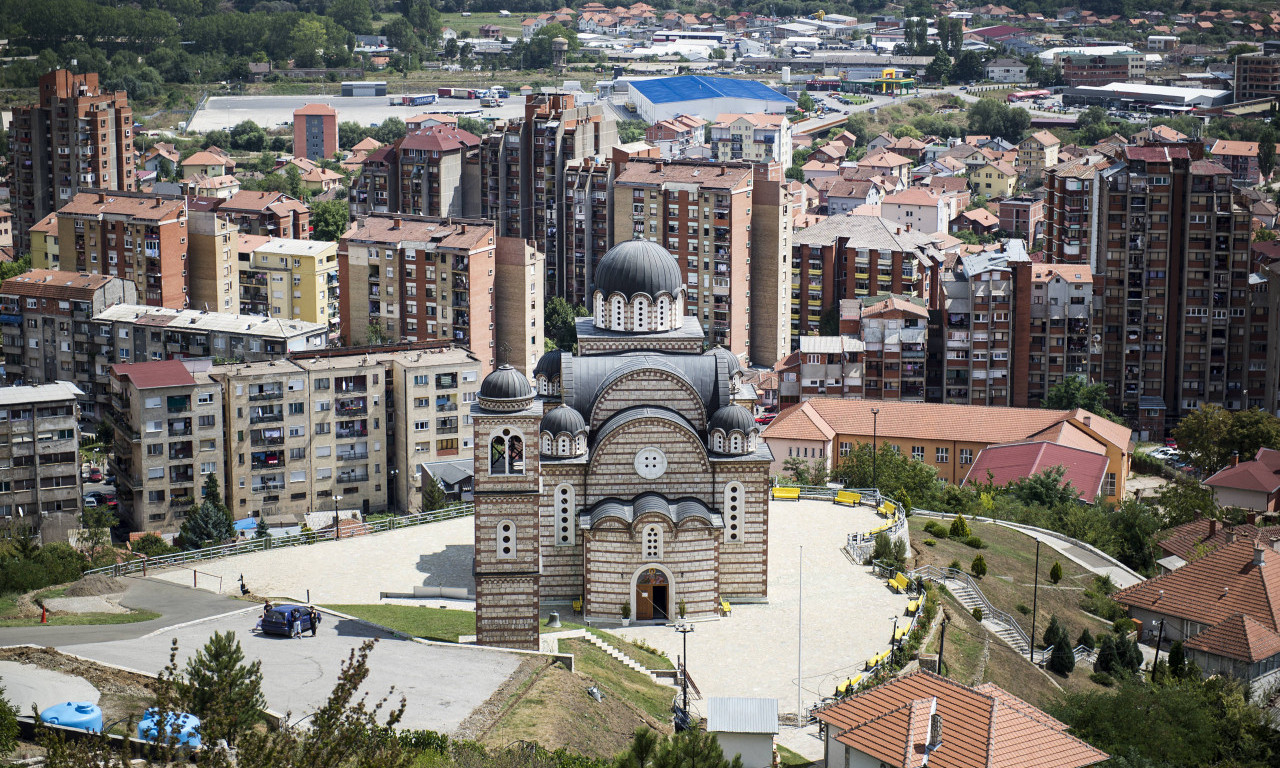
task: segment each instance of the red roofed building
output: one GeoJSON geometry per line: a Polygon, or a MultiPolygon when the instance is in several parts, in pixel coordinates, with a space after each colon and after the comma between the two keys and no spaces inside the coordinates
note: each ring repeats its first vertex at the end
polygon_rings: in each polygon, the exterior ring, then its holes
{"type": "Polygon", "coordinates": [[[962,485],[992,483],[999,486],[1025,479],[1059,467],[1064,470],[1062,483],[1071,485],[1078,493],[1078,498],[1084,503],[1093,503],[1102,494],[1107,465],[1106,457],[1089,451],[1045,441],[992,445],[979,453],[962,485]]]}
{"type": "Polygon", "coordinates": [[[1227,674],[1253,686],[1254,692],[1267,692],[1280,677],[1280,538],[1244,537],[1229,529],[1221,546],[1175,570],[1119,591],[1112,597],[1128,609],[1128,615],[1142,625],[1142,636],[1154,639],[1163,626],[1163,636],[1168,642],[1183,640],[1185,650],[1204,675],[1227,674]]]}
{"type": "Polygon", "coordinates": [[[367,156],[352,187],[350,205],[353,217],[373,212],[385,212],[437,216],[460,216],[479,206],[478,196],[472,206],[463,205],[467,192],[478,195],[480,182],[478,176],[465,183],[463,177],[469,168],[474,175],[479,165],[465,163],[466,152],[480,144],[479,137],[450,125],[435,124],[406,135],[391,145],[377,149],[367,156]]]}
{"type": "Polygon", "coordinates": [[[293,133],[293,151],[295,156],[312,160],[331,159],[338,151],[337,110],[326,104],[308,104],[294,112],[293,133]]]}
{"type": "Polygon", "coordinates": [[[1233,179],[1252,186],[1263,182],[1259,160],[1259,146],[1257,142],[1234,141],[1219,139],[1208,150],[1215,160],[1227,167],[1230,171],[1233,179]]]}
{"type": "Polygon", "coordinates": [[[1109,756],[1068,733],[1068,726],[990,682],[972,688],[926,671],[898,678],[819,709],[814,715],[826,725],[825,764],[853,768],[894,766],[904,768],[977,768],[981,766],[1035,766],[1039,768],[1079,768],[1104,762],[1109,756]]]}
{"type": "Polygon", "coordinates": [[[1259,449],[1253,460],[1236,463],[1219,471],[1205,480],[1205,484],[1213,488],[1217,503],[1224,507],[1234,507],[1261,513],[1280,511],[1280,451],[1264,448],[1259,449]]]}

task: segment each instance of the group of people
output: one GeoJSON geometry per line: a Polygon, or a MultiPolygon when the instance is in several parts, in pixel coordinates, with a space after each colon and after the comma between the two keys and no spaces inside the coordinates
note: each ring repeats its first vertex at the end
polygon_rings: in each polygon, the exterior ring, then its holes
{"type": "MultiPolygon", "coordinates": [[[[321,618],[320,612],[312,605],[305,608],[293,608],[289,610],[288,620],[291,628],[291,638],[302,638],[302,621],[304,616],[309,616],[311,637],[315,637],[321,618]]],[[[265,602],[264,607],[263,619],[272,609],[272,604],[269,600],[265,602]]],[[[261,626],[262,618],[258,624],[261,626]]]]}

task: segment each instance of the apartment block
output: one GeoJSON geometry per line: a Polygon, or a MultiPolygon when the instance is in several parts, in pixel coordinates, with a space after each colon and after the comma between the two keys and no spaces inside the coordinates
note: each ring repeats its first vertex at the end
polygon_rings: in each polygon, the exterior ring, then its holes
{"type": "Polygon", "coordinates": [[[339,292],[342,334],[348,345],[443,340],[475,351],[486,373],[494,367],[502,344],[508,344],[511,365],[531,370],[536,361],[523,337],[539,335],[537,356],[541,354],[541,324],[528,328],[526,315],[500,317],[496,312],[496,285],[525,297],[543,290],[541,269],[535,275],[527,268],[541,259],[523,239],[497,236],[495,223],[472,220],[374,214],[356,221],[339,246],[339,292]],[[500,249],[510,258],[498,258],[500,249]]]}
{"type": "Polygon", "coordinates": [[[537,362],[546,350],[543,275],[545,271],[545,256],[526,242],[513,238],[497,238],[495,286],[495,319],[494,338],[498,357],[521,370],[533,371],[537,362]]]}
{"type": "Polygon", "coordinates": [[[97,73],[78,75],[66,70],[58,70],[42,75],[37,84],[39,103],[15,108],[10,129],[11,195],[16,248],[20,253],[30,250],[29,229],[43,218],[71,201],[82,189],[131,190],[136,188],[135,152],[132,134],[133,117],[124,90],[106,94],[100,90],[97,73]]]}
{"type": "Polygon", "coordinates": [[[337,338],[339,321],[337,243],[332,242],[278,238],[269,238],[248,253],[238,253],[239,310],[241,314],[293,320],[329,326],[332,337],[337,338]]]}
{"type": "Polygon", "coordinates": [[[221,386],[210,377],[211,361],[164,360],[111,366],[110,375],[112,420],[115,426],[115,451],[110,464],[116,475],[120,520],[133,531],[175,534],[202,501],[205,478],[213,474],[225,490],[223,407],[221,386]]]}
{"type": "Polygon", "coordinates": [[[566,210],[565,257],[560,275],[562,291],[555,294],[575,305],[587,306],[594,277],[594,267],[612,245],[612,229],[613,209],[610,199],[613,180],[617,170],[625,165],[596,157],[587,157],[566,163],[563,186],[566,210]]]}
{"type": "Polygon", "coordinates": [[[707,121],[694,115],[679,115],[672,118],[662,120],[645,129],[645,140],[659,148],[661,158],[668,160],[707,155],[706,134],[707,121]]]}
{"type": "Polygon", "coordinates": [[[1014,353],[1019,361],[1026,356],[1027,403],[1033,407],[1040,404],[1047,393],[1071,375],[1092,382],[1099,362],[1102,347],[1101,338],[1094,326],[1095,295],[1093,274],[1089,266],[1081,264],[1033,264],[1029,273],[1032,282],[1028,346],[1015,346],[1014,353]]]}
{"type": "Polygon", "coordinates": [[[766,322],[777,322],[785,240],[790,228],[778,226],[780,210],[786,207],[781,177],[767,172],[758,178],[752,164],[633,159],[615,176],[613,196],[613,239],[615,243],[638,237],[660,243],[678,259],[688,278],[687,314],[699,318],[709,343],[724,347],[759,364],[771,365],[777,358],[766,360],[777,348],[775,343],[758,353],[751,348],[755,316],[763,311],[766,322]],[[769,259],[774,254],[775,279],[760,279],[758,286],[753,284],[754,259],[769,259]],[[764,193],[766,184],[779,188],[764,193]]]}
{"type": "Polygon", "coordinates": [[[231,223],[242,233],[246,234],[285,238],[309,239],[311,235],[310,210],[304,203],[283,193],[275,192],[240,191],[219,203],[216,210],[230,219],[231,223]]]}
{"type": "Polygon", "coordinates": [[[477,194],[474,207],[465,205],[467,195],[479,190],[478,164],[466,162],[466,155],[481,143],[479,137],[450,125],[438,124],[410,133],[388,146],[379,148],[366,157],[348,198],[353,218],[375,212],[385,212],[443,217],[473,215],[479,212],[477,194]]]}
{"type": "Polygon", "coordinates": [[[1018,154],[1015,168],[1021,174],[1042,174],[1047,169],[1057,165],[1059,148],[1062,143],[1056,136],[1048,131],[1042,130],[1033,133],[1017,145],[1018,154]]]}
{"type": "Polygon", "coordinates": [[[1104,86],[1112,83],[1135,82],[1144,82],[1146,74],[1146,56],[1139,52],[1120,52],[1104,55],[1073,54],[1059,58],[1063,76],[1068,86],[1104,86]]]}
{"type": "Polygon", "coordinates": [[[217,199],[188,198],[188,284],[189,307],[210,311],[233,312],[236,293],[236,252],[238,232],[227,216],[217,212],[217,199]]]}
{"type": "Polygon", "coordinates": [[[180,309],[189,306],[188,264],[189,232],[185,198],[122,192],[96,191],[78,193],[57,212],[59,236],[59,259],[62,267],[80,272],[117,276],[136,284],[140,300],[149,305],[180,309]]]}
{"type": "Polygon", "coordinates": [[[791,246],[794,231],[793,224],[799,185],[793,186],[784,176],[784,166],[774,163],[758,163],[753,165],[750,265],[751,292],[747,302],[752,321],[749,331],[750,362],[757,365],[769,365],[785,356],[791,349],[791,325],[787,321],[790,308],[791,246]]]}
{"type": "Polygon", "coordinates": [[[81,394],[81,416],[94,422],[99,418],[98,402],[109,395],[106,379],[113,352],[112,341],[94,322],[94,317],[111,306],[136,303],[137,293],[134,283],[108,276],[36,269],[4,281],[0,288],[0,330],[3,334],[4,363],[1,375],[6,386],[48,384],[60,381],[71,382],[81,394]]]}
{"type": "Polygon", "coordinates": [[[803,335],[817,335],[823,312],[838,306],[841,299],[860,299],[881,294],[909,295],[925,299],[928,306],[937,307],[941,297],[941,271],[944,255],[935,244],[933,236],[878,217],[843,214],[828,218],[795,234],[791,251],[791,324],[793,344],[803,335]]]}
{"type": "Polygon", "coordinates": [[[51,213],[33,225],[29,231],[30,242],[31,266],[35,269],[61,270],[58,230],[57,213],[51,213]]]}
{"type": "Polygon", "coordinates": [[[1047,169],[1045,177],[1044,226],[1046,261],[1053,263],[1091,264],[1093,251],[1091,241],[1094,225],[1094,197],[1098,174],[1113,162],[1109,155],[1089,154],[1084,157],[1047,169]]]}
{"type": "Polygon", "coordinates": [[[293,155],[311,160],[332,159],[338,150],[337,110],[326,104],[308,104],[294,111],[293,120],[293,155]]]}
{"type": "Polygon", "coordinates": [[[784,114],[753,113],[749,114],[720,114],[711,128],[710,146],[712,159],[719,161],[742,161],[758,163],[781,163],[785,168],[792,164],[792,146],[790,122],[784,114]]]}
{"type": "Polygon", "coordinates": [[[578,105],[573,95],[560,93],[534,96],[526,100],[524,118],[498,122],[480,144],[478,177],[481,182],[480,217],[495,222],[497,236],[517,237],[531,241],[547,258],[546,290],[550,296],[569,296],[575,275],[569,249],[571,223],[563,202],[566,197],[565,168],[570,162],[588,157],[605,157],[618,142],[616,122],[609,107],[600,104],[578,105]]]}
{"type": "Polygon", "coordinates": [[[34,386],[15,386],[0,388],[0,519],[7,524],[28,525],[40,533],[43,542],[65,539],[67,531],[78,527],[77,517],[81,507],[82,488],[79,470],[78,401],[83,395],[73,383],[60,381],[34,386]]]}
{"type": "Polygon", "coordinates": [[[1110,386],[1113,410],[1136,422],[1141,437],[1159,437],[1184,414],[1208,402],[1232,409],[1262,405],[1265,386],[1266,352],[1265,325],[1253,321],[1254,312],[1265,313],[1265,300],[1256,299],[1250,283],[1250,202],[1232,187],[1232,170],[1216,162],[1197,159],[1199,144],[1126,147],[1116,163],[1099,173],[1092,204],[1096,212],[1093,231],[1095,283],[1102,300],[1100,323],[1103,340],[1100,379],[1110,386]]]}
{"type": "Polygon", "coordinates": [[[999,201],[999,209],[1000,229],[1012,236],[1025,239],[1032,244],[1040,239],[1044,228],[1045,212],[1045,200],[1029,195],[1017,196],[999,201]]]}
{"type": "Polygon", "coordinates": [[[1236,102],[1280,97],[1280,46],[1273,44],[1261,51],[1238,55],[1235,60],[1235,98],[1236,102]]]}
{"type": "Polygon", "coordinates": [[[459,404],[473,400],[478,389],[480,362],[464,350],[424,344],[418,349],[390,351],[375,348],[357,353],[335,350],[252,364],[216,366],[212,375],[223,386],[227,435],[227,500],[236,518],[263,517],[273,522],[330,521],[330,517],[416,508],[419,481],[415,476],[417,464],[471,450],[471,428],[459,404]]]}
{"type": "Polygon", "coordinates": [[[313,352],[327,347],[329,333],[327,325],[302,321],[191,310],[177,310],[118,303],[92,316],[98,334],[112,344],[112,362],[129,363],[181,358],[211,357],[217,360],[252,362],[275,359],[293,352],[313,352]]]}

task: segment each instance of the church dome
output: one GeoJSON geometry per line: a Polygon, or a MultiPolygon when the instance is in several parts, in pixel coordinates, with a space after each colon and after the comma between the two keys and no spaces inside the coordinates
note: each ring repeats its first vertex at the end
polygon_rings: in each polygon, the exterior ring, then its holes
{"type": "Polygon", "coordinates": [[[554,436],[564,433],[574,435],[587,430],[586,422],[578,411],[570,407],[562,405],[547,412],[543,417],[538,431],[548,433],[554,436]]]}
{"type": "Polygon", "coordinates": [[[603,256],[595,270],[595,290],[601,292],[606,298],[614,293],[619,293],[628,299],[642,293],[654,298],[664,292],[674,297],[682,290],[683,282],[679,265],[671,253],[660,245],[647,240],[634,239],[617,244],[603,256]]]}
{"type": "Polygon", "coordinates": [[[740,405],[729,405],[720,408],[713,414],[708,424],[708,430],[714,430],[719,429],[727,433],[737,430],[748,436],[752,430],[758,429],[754,418],[748,409],[740,405]]]}
{"type": "Polygon", "coordinates": [[[561,361],[562,351],[558,349],[546,353],[540,357],[535,367],[533,374],[535,378],[542,376],[551,379],[559,376],[561,372],[561,361]]]}
{"type": "Polygon", "coordinates": [[[515,411],[528,407],[534,396],[534,390],[524,375],[508,364],[504,364],[484,378],[481,384],[478,396],[479,404],[486,409],[515,411]]]}

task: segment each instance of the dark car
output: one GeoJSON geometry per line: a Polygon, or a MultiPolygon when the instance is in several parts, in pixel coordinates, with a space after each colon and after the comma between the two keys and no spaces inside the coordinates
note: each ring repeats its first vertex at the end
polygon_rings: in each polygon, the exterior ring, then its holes
{"type": "Polygon", "coordinates": [[[292,635],[294,620],[301,622],[301,632],[309,631],[311,627],[311,619],[307,606],[292,604],[282,604],[273,607],[264,613],[260,627],[263,634],[273,634],[288,637],[292,635]]]}
{"type": "Polygon", "coordinates": [[[116,485],[116,474],[106,474],[103,480],[103,484],[114,486],[116,485]]]}

